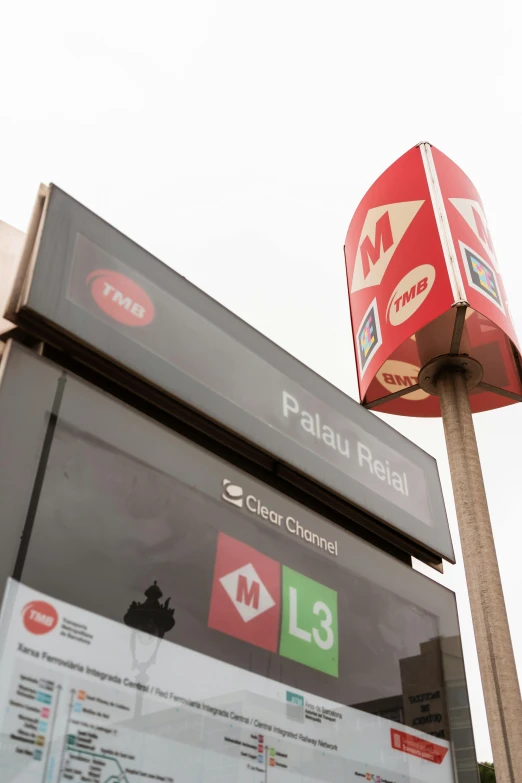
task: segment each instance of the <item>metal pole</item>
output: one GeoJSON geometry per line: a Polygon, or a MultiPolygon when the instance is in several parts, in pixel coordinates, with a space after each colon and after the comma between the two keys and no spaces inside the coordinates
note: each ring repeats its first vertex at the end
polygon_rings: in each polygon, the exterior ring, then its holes
{"type": "Polygon", "coordinates": [[[465,569],[494,760],[497,783],[522,783],[522,703],[487,502],[473,422],[469,402],[465,374],[461,369],[442,369],[436,380],[436,389],[439,396],[458,520],[465,569]]]}

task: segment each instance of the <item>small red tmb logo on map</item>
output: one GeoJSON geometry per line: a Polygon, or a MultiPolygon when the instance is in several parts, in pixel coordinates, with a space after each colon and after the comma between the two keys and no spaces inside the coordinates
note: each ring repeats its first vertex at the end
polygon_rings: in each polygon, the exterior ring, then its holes
{"type": "Polygon", "coordinates": [[[58,613],[51,604],[43,601],[32,601],[25,605],[22,611],[22,615],[23,623],[27,631],[34,634],[41,635],[52,631],[57,625],[59,618],[58,613]]]}
{"type": "Polygon", "coordinates": [[[113,319],[127,326],[145,326],[152,322],[154,315],[154,305],[147,293],[129,277],[113,270],[101,270],[94,271],[88,275],[86,282],[90,285],[91,293],[96,303],[101,310],[113,319]]]}

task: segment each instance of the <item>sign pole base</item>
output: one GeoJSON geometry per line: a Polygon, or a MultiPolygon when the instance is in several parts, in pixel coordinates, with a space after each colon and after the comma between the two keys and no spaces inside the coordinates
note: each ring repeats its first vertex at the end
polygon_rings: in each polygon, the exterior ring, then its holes
{"type": "Polygon", "coordinates": [[[436,377],[436,393],[439,397],[448,455],[476,642],[495,766],[497,783],[516,783],[522,781],[522,702],[487,502],[475,433],[468,396],[468,384],[465,371],[459,367],[441,368],[436,377]]]}

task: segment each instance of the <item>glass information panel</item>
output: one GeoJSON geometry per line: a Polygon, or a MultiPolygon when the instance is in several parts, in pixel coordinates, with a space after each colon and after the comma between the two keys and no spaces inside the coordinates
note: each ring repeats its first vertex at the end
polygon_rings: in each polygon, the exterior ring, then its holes
{"type": "Polygon", "coordinates": [[[10,513],[25,511],[33,526],[18,588],[12,584],[4,604],[3,704],[18,701],[16,709],[29,718],[22,734],[14,716],[4,712],[2,764],[15,771],[12,781],[56,783],[85,780],[255,781],[367,780],[395,783],[410,781],[476,781],[473,744],[454,595],[443,588],[247,474],[47,362],[12,345],[0,392],[0,425],[22,414],[20,382],[37,390],[43,427],[24,444],[24,422],[18,418],[19,437],[10,470],[27,459],[24,449],[38,450],[26,472],[25,496],[10,513]],[[60,694],[53,737],[30,724],[42,693],[52,700],[60,694]],[[111,758],[98,778],[92,758],[111,758]],[[166,631],[161,644],[145,632],[158,633],[166,631]],[[48,743],[55,749],[38,753],[48,743]]]}

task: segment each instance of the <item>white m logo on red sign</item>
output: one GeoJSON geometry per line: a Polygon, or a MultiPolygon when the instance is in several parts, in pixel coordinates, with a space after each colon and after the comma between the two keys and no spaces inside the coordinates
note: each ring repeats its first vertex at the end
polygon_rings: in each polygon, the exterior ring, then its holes
{"type": "Polygon", "coordinates": [[[491,237],[485,214],[480,203],[474,200],[462,198],[450,198],[449,200],[458,211],[472,230],[484,249],[488,254],[497,271],[499,271],[491,237]]]}
{"type": "Polygon", "coordinates": [[[240,615],[244,622],[248,622],[274,606],[275,602],[260,578],[252,563],[250,563],[220,578],[220,582],[240,615]]]}

